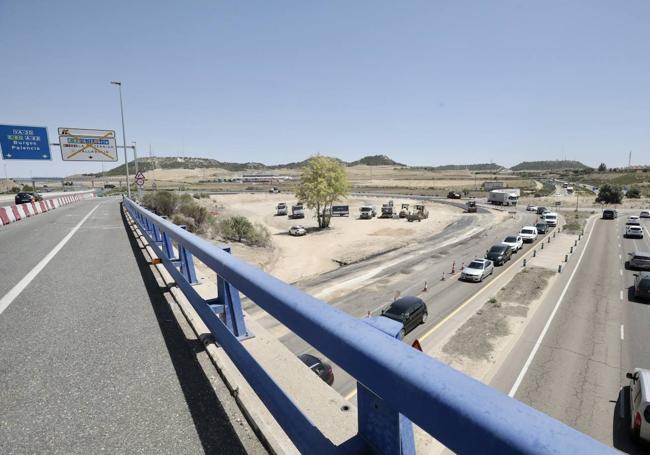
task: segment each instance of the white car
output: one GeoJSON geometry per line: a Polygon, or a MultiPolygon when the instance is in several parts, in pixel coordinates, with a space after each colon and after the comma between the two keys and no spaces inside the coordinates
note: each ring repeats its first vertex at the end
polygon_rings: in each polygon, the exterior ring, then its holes
{"type": "Polygon", "coordinates": [[[475,259],[467,266],[462,270],[460,278],[461,280],[477,282],[481,282],[485,278],[490,275],[494,273],[494,267],[493,262],[487,259],[478,258],[475,259]]]}
{"type": "Polygon", "coordinates": [[[640,225],[640,218],[637,216],[629,216],[626,222],[626,225],[640,225]]]}
{"type": "Polygon", "coordinates": [[[645,210],[640,212],[640,218],[650,218],[650,212],[649,210],[645,210]]]}
{"type": "Polygon", "coordinates": [[[302,236],[306,235],[307,232],[305,228],[301,225],[295,225],[297,226],[292,226],[289,230],[289,235],[296,236],[302,236]]]}
{"type": "Polygon", "coordinates": [[[521,230],[519,234],[520,237],[522,238],[523,242],[527,242],[531,243],[535,241],[536,240],[538,235],[537,228],[534,226],[524,226],[521,230]]]}
{"type": "Polygon", "coordinates": [[[625,228],[625,235],[623,235],[627,238],[637,238],[641,239],[644,237],[644,233],[643,229],[640,225],[628,224],[627,224],[625,228]]]}
{"type": "Polygon", "coordinates": [[[527,211],[534,211],[536,212],[538,208],[537,206],[532,205],[528,205],[526,208],[527,211]]]}
{"type": "Polygon", "coordinates": [[[510,247],[513,252],[514,253],[515,253],[522,249],[523,245],[523,240],[521,236],[522,235],[516,234],[518,235],[507,236],[501,243],[510,247]]]}
{"type": "Polygon", "coordinates": [[[650,370],[637,368],[633,372],[629,372],[625,375],[630,381],[630,390],[629,392],[631,417],[630,422],[630,429],[634,438],[650,441],[650,370]]]}
{"type": "Polygon", "coordinates": [[[558,216],[557,213],[553,212],[548,212],[543,215],[543,219],[546,223],[548,225],[553,227],[557,226],[557,220],[558,216]]]}

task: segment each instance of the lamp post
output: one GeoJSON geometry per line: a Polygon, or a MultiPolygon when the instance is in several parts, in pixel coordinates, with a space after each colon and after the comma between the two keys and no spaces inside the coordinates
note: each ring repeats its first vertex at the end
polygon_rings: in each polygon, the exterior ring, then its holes
{"type": "Polygon", "coordinates": [[[125,155],[126,180],[127,188],[127,194],[129,198],[131,198],[130,181],[129,177],[128,162],[128,150],[126,146],[126,140],[125,127],[123,107],[122,90],[121,91],[122,83],[119,81],[111,81],[110,83],[113,85],[117,85],[119,90],[120,104],[121,117],[123,138],[123,143],[125,155]]]}

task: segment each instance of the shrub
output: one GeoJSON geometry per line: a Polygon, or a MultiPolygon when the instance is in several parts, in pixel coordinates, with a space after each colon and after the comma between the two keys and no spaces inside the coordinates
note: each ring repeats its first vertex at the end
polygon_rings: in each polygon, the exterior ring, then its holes
{"type": "Polygon", "coordinates": [[[16,193],[21,191],[20,187],[14,186],[13,186],[10,191],[12,193],[16,193]]]}
{"type": "Polygon", "coordinates": [[[627,192],[625,196],[627,197],[625,198],[636,199],[637,199],[641,197],[640,191],[638,187],[631,187],[627,192]]]}
{"type": "Polygon", "coordinates": [[[267,228],[260,224],[253,224],[246,217],[240,216],[235,216],[221,220],[218,224],[215,231],[219,233],[225,240],[234,241],[253,246],[266,246],[270,244],[271,238],[270,234],[267,228]]]}
{"type": "Polygon", "coordinates": [[[193,218],[198,228],[202,226],[206,223],[209,215],[207,209],[195,203],[185,204],[179,206],[179,210],[182,215],[193,218]]]}
{"type": "Polygon", "coordinates": [[[623,194],[622,190],[619,186],[613,185],[605,184],[600,187],[596,202],[601,202],[619,204],[623,198],[623,194]]]}
{"type": "Polygon", "coordinates": [[[192,232],[196,232],[197,227],[195,222],[193,218],[178,213],[173,215],[172,222],[177,225],[185,225],[188,231],[192,232]]]}

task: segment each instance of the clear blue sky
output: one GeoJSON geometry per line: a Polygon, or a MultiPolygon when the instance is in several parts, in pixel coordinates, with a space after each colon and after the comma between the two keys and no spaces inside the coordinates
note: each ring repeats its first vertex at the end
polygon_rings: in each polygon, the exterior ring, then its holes
{"type": "MultiPolygon", "coordinates": [[[[472,1],[200,1],[178,2],[130,1],[65,1],[0,0],[0,123],[48,126],[51,141],[56,141],[56,127],[116,129],[121,142],[118,93],[111,80],[124,82],[127,137],[145,153],[150,143],[157,155],[201,156],[227,161],[256,161],[274,163],[301,160],[316,152],[351,160],[370,154],[386,154],[408,164],[429,165],[494,161],[506,165],[532,159],[577,159],[593,166],[604,160],[610,167],[626,164],[628,151],[633,151],[633,161],[650,163],[650,1],[645,0],[472,1]]],[[[10,175],[59,175],[100,170],[98,163],[62,163],[58,147],[50,163],[8,164],[10,175]]]]}

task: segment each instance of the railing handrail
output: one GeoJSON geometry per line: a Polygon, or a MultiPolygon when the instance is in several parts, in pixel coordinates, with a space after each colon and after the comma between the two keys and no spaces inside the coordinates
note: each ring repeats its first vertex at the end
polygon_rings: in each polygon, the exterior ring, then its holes
{"type": "Polygon", "coordinates": [[[526,405],[371,327],[367,324],[244,262],[211,243],[192,234],[125,198],[124,203],[147,218],[211,269],[303,339],[338,365],[391,406],[450,449],[462,453],[614,453],[613,449],[570,427],[526,405]]]}

